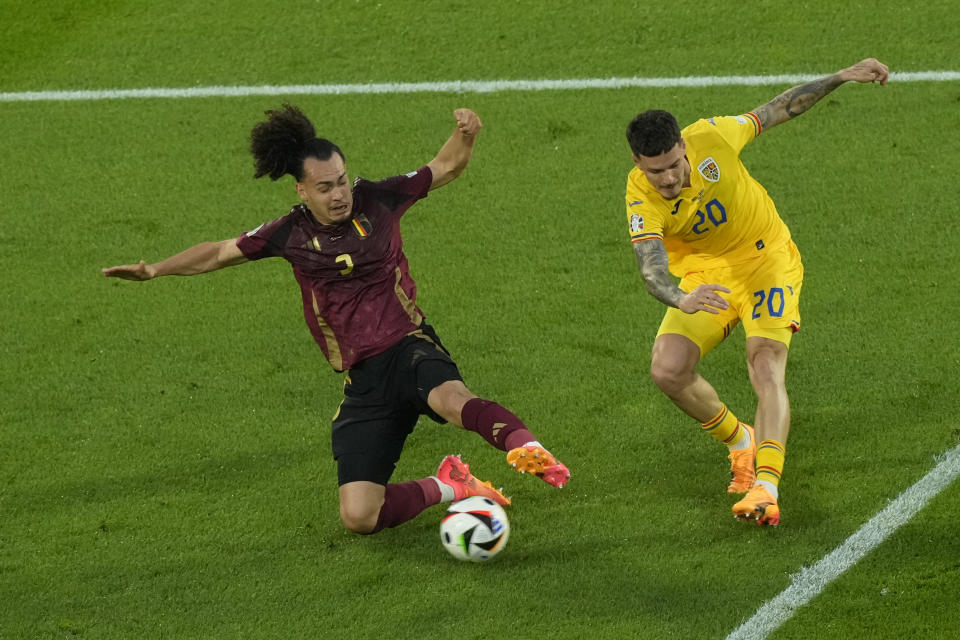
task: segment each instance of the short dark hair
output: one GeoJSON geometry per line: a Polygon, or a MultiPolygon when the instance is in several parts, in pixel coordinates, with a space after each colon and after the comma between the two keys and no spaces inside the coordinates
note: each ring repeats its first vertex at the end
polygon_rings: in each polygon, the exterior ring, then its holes
{"type": "Polygon", "coordinates": [[[265,112],[268,117],[266,121],[257,124],[251,132],[251,152],[254,157],[255,179],[268,174],[274,182],[284,175],[290,174],[299,182],[304,178],[303,162],[308,156],[327,161],[335,152],[345,161],[345,156],[338,146],[329,140],[317,137],[313,125],[300,109],[286,103],[280,110],[269,110],[265,112]]]}
{"type": "Polygon", "coordinates": [[[677,120],[668,112],[660,110],[647,110],[634,118],[627,127],[626,134],[631,150],[635,155],[651,157],[660,155],[669,151],[681,140],[681,133],[677,120]]]}

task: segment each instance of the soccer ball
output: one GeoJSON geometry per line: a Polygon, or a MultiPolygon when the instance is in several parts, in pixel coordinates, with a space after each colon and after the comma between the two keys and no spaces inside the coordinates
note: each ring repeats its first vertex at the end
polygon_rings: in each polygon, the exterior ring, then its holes
{"type": "Polygon", "coordinates": [[[509,536],[509,523],[502,507],[487,497],[474,496],[452,503],[440,525],[440,535],[442,543],[449,553],[459,560],[483,562],[492,558],[504,548],[509,536]]]}

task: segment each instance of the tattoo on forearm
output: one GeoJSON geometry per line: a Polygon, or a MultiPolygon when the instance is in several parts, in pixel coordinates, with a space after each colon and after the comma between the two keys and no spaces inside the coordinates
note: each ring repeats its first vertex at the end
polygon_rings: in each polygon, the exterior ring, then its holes
{"type": "Polygon", "coordinates": [[[668,265],[668,257],[662,240],[654,239],[634,243],[634,249],[648,292],[654,297],[668,306],[677,307],[679,301],[685,294],[678,286],[669,272],[668,265]]]}
{"type": "Polygon", "coordinates": [[[769,102],[757,108],[754,112],[760,120],[762,128],[766,129],[802,114],[841,84],[834,76],[828,76],[787,90],[769,102]]]}

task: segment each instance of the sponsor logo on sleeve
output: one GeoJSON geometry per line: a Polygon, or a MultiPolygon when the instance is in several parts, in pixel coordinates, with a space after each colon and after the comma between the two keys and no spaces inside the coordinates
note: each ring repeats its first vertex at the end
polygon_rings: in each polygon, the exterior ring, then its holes
{"type": "Polygon", "coordinates": [[[638,214],[634,213],[630,219],[630,230],[632,234],[638,233],[644,230],[644,222],[643,217],[638,214]]]}

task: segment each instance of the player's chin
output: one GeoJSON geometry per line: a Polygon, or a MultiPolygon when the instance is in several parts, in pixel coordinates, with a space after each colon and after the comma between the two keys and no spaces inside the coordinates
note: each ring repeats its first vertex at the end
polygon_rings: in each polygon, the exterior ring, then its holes
{"type": "Polygon", "coordinates": [[[677,188],[670,189],[659,190],[660,195],[667,200],[672,200],[677,198],[680,194],[681,189],[677,188]]]}
{"type": "Polygon", "coordinates": [[[348,206],[340,208],[330,209],[329,212],[331,218],[334,222],[338,223],[346,221],[350,218],[351,214],[351,208],[348,206]]]}

